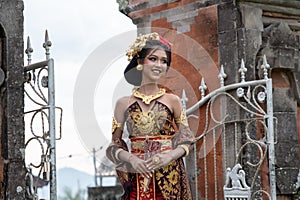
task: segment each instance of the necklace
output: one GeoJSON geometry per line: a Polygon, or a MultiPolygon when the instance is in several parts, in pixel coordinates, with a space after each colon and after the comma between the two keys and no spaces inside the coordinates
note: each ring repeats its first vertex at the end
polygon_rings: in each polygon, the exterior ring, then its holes
{"type": "Polygon", "coordinates": [[[166,90],[164,88],[160,88],[158,92],[154,94],[148,95],[144,95],[146,94],[141,93],[136,89],[133,90],[133,96],[137,97],[138,98],[142,99],[142,103],[143,102],[146,104],[150,104],[152,100],[153,100],[160,97],[166,93],[166,90]]]}

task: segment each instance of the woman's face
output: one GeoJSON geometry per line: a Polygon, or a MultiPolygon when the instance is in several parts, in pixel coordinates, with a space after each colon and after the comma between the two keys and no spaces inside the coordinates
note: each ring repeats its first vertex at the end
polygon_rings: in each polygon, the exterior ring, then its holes
{"type": "Polygon", "coordinates": [[[156,49],[152,51],[144,58],[142,76],[142,83],[157,83],[158,80],[166,74],[167,68],[167,55],[165,51],[161,49],[156,49]]]}

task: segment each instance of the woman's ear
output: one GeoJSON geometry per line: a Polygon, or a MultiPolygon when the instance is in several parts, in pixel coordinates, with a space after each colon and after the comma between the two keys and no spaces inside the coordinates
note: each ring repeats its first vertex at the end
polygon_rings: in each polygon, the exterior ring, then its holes
{"type": "Polygon", "coordinates": [[[137,60],[138,65],[139,64],[143,64],[143,59],[139,58],[137,60]]]}

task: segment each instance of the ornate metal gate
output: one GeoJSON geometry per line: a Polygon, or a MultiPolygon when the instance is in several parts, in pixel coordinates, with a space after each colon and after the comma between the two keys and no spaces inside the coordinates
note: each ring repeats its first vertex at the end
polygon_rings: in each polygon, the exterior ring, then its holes
{"type": "MultiPolygon", "coordinates": [[[[262,80],[246,81],[246,69],[243,59],[239,70],[241,82],[225,86],[224,81],[226,75],[221,65],[219,76],[220,87],[205,96],[205,90],[207,90],[204,79],[201,80],[200,90],[202,98],[194,105],[186,109],[188,117],[193,117],[192,113],[201,107],[202,111],[200,114],[205,114],[205,126],[201,135],[197,137],[198,141],[195,145],[194,163],[196,163],[194,176],[196,181],[195,192],[196,199],[204,198],[208,200],[213,199],[269,199],[276,200],[275,158],[274,147],[276,140],[276,120],[273,116],[272,89],[272,79],[268,78],[268,72],[269,66],[264,55],[261,63],[262,80]]],[[[186,107],[186,98],[183,92],[183,103],[186,107]]]]}
{"type": "Polygon", "coordinates": [[[56,140],[61,139],[61,129],[62,109],[55,106],[54,70],[54,60],[50,56],[50,51],[51,43],[46,30],[45,37],[45,41],[43,45],[45,50],[46,58],[44,61],[32,64],[31,61],[32,50],[29,36],[28,38],[26,51],[28,64],[24,69],[24,72],[26,81],[24,85],[25,91],[25,141],[25,164],[27,169],[26,180],[26,199],[38,199],[37,188],[46,185],[50,186],[49,196],[50,200],[57,200],[56,175],[56,140]],[[56,134],[56,122],[55,111],[57,108],[60,112],[60,128],[58,137],[56,134]],[[32,161],[33,158],[38,158],[34,161],[32,161]]]}

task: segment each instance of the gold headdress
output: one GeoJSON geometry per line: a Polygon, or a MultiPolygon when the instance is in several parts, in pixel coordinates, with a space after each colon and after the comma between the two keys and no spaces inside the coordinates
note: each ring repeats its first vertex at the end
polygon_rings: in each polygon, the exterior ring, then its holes
{"type": "Polygon", "coordinates": [[[156,40],[161,41],[161,42],[166,44],[168,47],[169,49],[169,43],[158,34],[159,33],[154,32],[153,33],[142,35],[140,34],[136,39],[132,45],[130,47],[128,51],[127,49],[126,56],[128,57],[128,61],[129,61],[141,51],[146,44],[147,41],[152,40],[156,40]]]}

